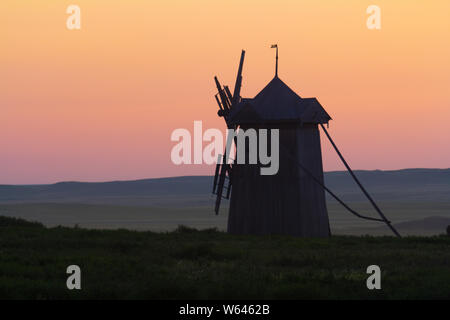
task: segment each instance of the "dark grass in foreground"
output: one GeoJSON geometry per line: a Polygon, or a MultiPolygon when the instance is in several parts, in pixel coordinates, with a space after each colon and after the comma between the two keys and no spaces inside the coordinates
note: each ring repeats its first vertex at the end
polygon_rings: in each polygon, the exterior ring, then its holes
{"type": "Polygon", "coordinates": [[[338,236],[327,239],[305,239],[282,236],[234,236],[212,230],[198,231],[184,227],[170,233],[137,232],[124,230],[108,231],[56,227],[48,229],[39,224],[16,219],[0,217],[0,298],[16,299],[246,299],[379,299],[450,298],[450,237],[413,237],[398,239],[391,237],[350,237],[338,236]],[[66,287],[66,267],[72,264],[80,265],[82,272],[82,290],[69,291],[66,287]],[[382,272],[382,290],[370,291],[366,288],[366,267],[373,264],[380,265],[382,272]]]}

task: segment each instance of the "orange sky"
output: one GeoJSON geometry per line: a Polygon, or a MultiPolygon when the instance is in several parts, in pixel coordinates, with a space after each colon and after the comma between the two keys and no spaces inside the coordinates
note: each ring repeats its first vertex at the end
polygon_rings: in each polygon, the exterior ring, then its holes
{"type": "MultiPolygon", "coordinates": [[[[170,141],[170,133],[177,128],[192,129],[194,120],[203,120],[204,128],[224,128],[224,120],[217,117],[213,76],[217,74],[222,82],[233,86],[241,48],[246,50],[242,96],[252,97],[274,76],[274,51],[269,48],[272,43],[278,43],[280,48],[279,77],[302,97],[316,97],[333,118],[329,130],[353,169],[392,169],[416,167],[450,167],[450,19],[450,1],[371,0],[247,1],[163,1],[37,0],[31,1],[3,0],[0,4],[0,184],[47,183],[65,180],[97,181],[213,173],[213,167],[204,165],[176,166],[171,163],[170,152],[175,143],[170,141]],[[81,7],[81,30],[67,31],[65,10],[70,3],[81,7]],[[382,30],[368,30],[366,9],[371,3],[381,7],[382,30]]],[[[327,142],[323,140],[324,166],[327,171],[343,169],[327,142]]]]}

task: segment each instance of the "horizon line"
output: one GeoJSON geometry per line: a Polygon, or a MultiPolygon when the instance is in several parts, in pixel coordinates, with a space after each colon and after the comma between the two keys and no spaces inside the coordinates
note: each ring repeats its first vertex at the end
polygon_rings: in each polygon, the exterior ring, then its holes
{"type": "MultiPolygon", "coordinates": [[[[179,176],[169,176],[149,178],[129,179],[124,179],[116,180],[118,179],[108,180],[93,181],[71,180],[63,180],[54,182],[46,183],[36,183],[4,184],[0,183],[0,187],[7,186],[38,186],[53,185],[67,183],[86,183],[84,184],[93,183],[91,184],[99,183],[97,184],[106,183],[133,182],[149,180],[154,180],[173,179],[177,178],[198,177],[213,177],[213,175],[183,175],[179,176]]],[[[377,169],[358,169],[352,170],[355,172],[391,172],[402,171],[425,170],[450,170],[450,167],[442,168],[425,168],[418,167],[414,168],[390,169],[389,170],[377,169]]],[[[324,174],[329,173],[348,173],[348,170],[333,170],[329,171],[324,171],[324,174]]]]}

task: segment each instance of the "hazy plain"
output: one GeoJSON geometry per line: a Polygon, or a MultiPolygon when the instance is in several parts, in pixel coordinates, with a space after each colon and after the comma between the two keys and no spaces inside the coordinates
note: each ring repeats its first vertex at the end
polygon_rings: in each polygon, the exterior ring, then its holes
{"type": "MultiPolygon", "coordinates": [[[[209,228],[226,229],[228,202],[224,201],[219,216],[214,215],[214,197],[211,193],[212,178],[208,176],[199,176],[98,183],[67,182],[48,185],[14,186],[0,185],[0,215],[21,218],[42,223],[47,226],[78,226],[86,228],[105,229],[116,229],[120,228],[134,230],[171,231],[182,225],[200,229],[209,228]]],[[[386,215],[397,227],[402,234],[421,235],[443,234],[450,223],[450,169],[411,169],[396,171],[357,171],[358,175],[386,215]]],[[[329,197],[327,203],[332,233],[356,235],[364,234],[377,235],[391,235],[390,230],[381,223],[363,220],[355,217],[334,200],[329,197]]],[[[354,209],[365,215],[376,217],[376,213],[345,172],[329,172],[325,177],[327,185],[338,194],[354,209]]]]}

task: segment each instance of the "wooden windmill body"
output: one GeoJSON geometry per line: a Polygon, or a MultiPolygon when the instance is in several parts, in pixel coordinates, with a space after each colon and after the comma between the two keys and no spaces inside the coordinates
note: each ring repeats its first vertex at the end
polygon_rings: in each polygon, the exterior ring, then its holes
{"type": "Polygon", "coordinates": [[[323,172],[319,130],[318,124],[328,123],[330,117],[315,98],[304,99],[299,96],[280,80],[276,72],[275,76],[263,90],[252,99],[244,98],[232,105],[231,100],[229,109],[222,112],[229,128],[244,130],[251,129],[279,129],[279,171],[274,175],[261,175],[260,170],[261,164],[233,164],[216,170],[216,184],[219,180],[218,189],[222,189],[224,184],[220,184],[221,172],[229,178],[228,189],[230,200],[228,223],[228,232],[235,234],[285,234],[309,237],[326,237],[330,235],[329,223],[324,191],[311,175],[323,183],[323,172]],[[310,175],[300,169],[299,163],[310,171],[310,175]]]}
{"type": "Polygon", "coordinates": [[[228,122],[244,130],[250,129],[279,129],[279,169],[275,175],[262,175],[260,171],[261,164],[234,164],[232,174],[232,186],[228,222],[228,232],[236,234],[286,234],[309,237],[325,237],[330,235],[329,223],[324,190],[312,177],[299,167],[299,163],[308,169],[310,173],[323,183],[323,172],[320,139],[318,124],[327,122],[331,119],[315,98],[302,99],[276,76],[254,99],[245,99],[230,112],[228,122]]]}

